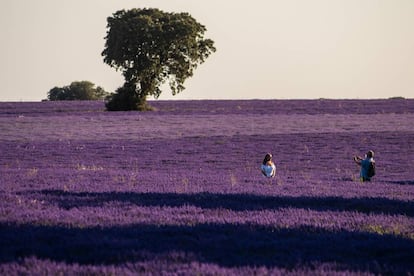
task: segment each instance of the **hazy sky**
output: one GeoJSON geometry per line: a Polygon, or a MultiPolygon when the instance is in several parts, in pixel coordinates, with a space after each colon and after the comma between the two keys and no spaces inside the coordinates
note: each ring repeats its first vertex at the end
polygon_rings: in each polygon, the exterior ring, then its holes
{"type": "Polygon", "coordinates": [[[214,40],[217,51],[196,69],[194,76],[185,83],[186,89],[174,98],[166,87],[160,99],[241,99],[338,98],[386,98],[396,96],[414,98],[414,0],[210,0],[206,1],[186,0],[140,0],[0,0],[0,101],[29,101],[45,99],[49,90],[55,86],[64,86],[78,80],[89,80],[109,91],[113,91],[124,83],[121,74],[103,63],[101,53],[104,47],[106,31],[106,18],[121,9],[152,7],[171,12],[188,12],[207,29],[206,37],[214,40]]]}

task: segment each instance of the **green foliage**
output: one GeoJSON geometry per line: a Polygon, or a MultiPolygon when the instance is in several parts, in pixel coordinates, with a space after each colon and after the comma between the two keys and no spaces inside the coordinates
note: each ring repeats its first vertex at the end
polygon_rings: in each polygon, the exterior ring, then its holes
{"type": "Polygon", "coordinates": [[[393,100],[405,100],[405,98],[400,96],[394,96],[396,97],[391,97],[388,99],[393,100]]]}
{"type": "Polygon", "coordinates": [[[59,87],[55,87],[51,89],[48,93],[48,100],[52,101],[69,100],[101,100],[106,98],[110,94],[103,89],[103,88],[99,86],[95,88],[95,84],[91,82],[87,81],[74,81],[69,86],[59,87]]]}
{"type": "Polygon", "coordinates": [[[110,97],[107,106],[108,110],[138,110],[149,107],[145,104],[147,96],[159,97],[161,93],[160,86],[168,80],[173,95],[182,91],[184,82],[187,78],[192,76],[197,65],[203,63],[210,54],[215,51],[214,42],[209,39],[204,39],[205,27],[199,23],[187,13],[167,13],[157,9],[132,9],[127,11],[123,10],[118,11],[108,18],[106,42],[102,55],[105,63],[117,70],[121,70],[125,80],[125,85],[116,91],[118,92],[110,97]],[[134,101],[134,103],[120,103],[120,101],[134,101]]]}
{"type": "Polygon", "coordinates": [[[107,110],[113,110],[111,111],[120,110],[134,110],[147,111],[153,109],[149,106],[144,98],[139,97],[137,93],[135,93],[136,89],[137,88],[129,86],[126,83],[124,86],[117,89],[115,94],[112,94],[108,99],[110,100],[106,102],[106,106],[107,110]]]}

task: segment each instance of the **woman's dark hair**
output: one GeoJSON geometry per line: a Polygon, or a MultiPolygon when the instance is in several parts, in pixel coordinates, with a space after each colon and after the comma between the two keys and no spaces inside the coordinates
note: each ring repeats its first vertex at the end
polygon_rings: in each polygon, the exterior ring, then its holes
{"type": "Polygon", "coordinates": [[[267,155],[266,153],[264,160],[263,161],[263,165],[267,165],[265,164],[272,159],[272,156],[269,152],[267,155]]]}

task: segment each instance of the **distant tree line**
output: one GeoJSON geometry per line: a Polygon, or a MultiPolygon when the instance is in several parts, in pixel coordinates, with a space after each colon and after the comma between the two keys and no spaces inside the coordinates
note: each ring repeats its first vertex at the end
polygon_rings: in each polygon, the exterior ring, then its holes
{"type": "Polygon", "coordinates": [[[111,94],[107,92],[100,86],[95,87],[95,84],[89,81],[74,81],[69,85],[62,87],[54,87],[48,92],[47,99],[51,101],[89,100],[103,100],[111,94]]]}

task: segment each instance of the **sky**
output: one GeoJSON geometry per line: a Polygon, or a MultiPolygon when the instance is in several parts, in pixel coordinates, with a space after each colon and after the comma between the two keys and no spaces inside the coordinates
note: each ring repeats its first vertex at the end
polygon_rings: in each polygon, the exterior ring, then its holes
{"type": "Polygon", "coordinates": [[[400,97],[414,98],[414,0],[213,0],[205,1],[183,0],[35,0],[0,0],[0,101],[38,101],[47,98],[47,92],[55,86],[63,87],[74,81],[88,80],[110,92],[114,91],[124,83],[121,73],[105,64],[101,55],[104,48],[107,29],[106,19],[118,10],[136,8],[157,8],[167,12],[187,12],[208,29],[204,37],[214,40],[217,51],[195,70],[194,76],[184,82],[186,89],[174,97],[168,87],[163,85],[160,100],[205,99],[312,99],[323,98],[358,99],[400,97]]]}

